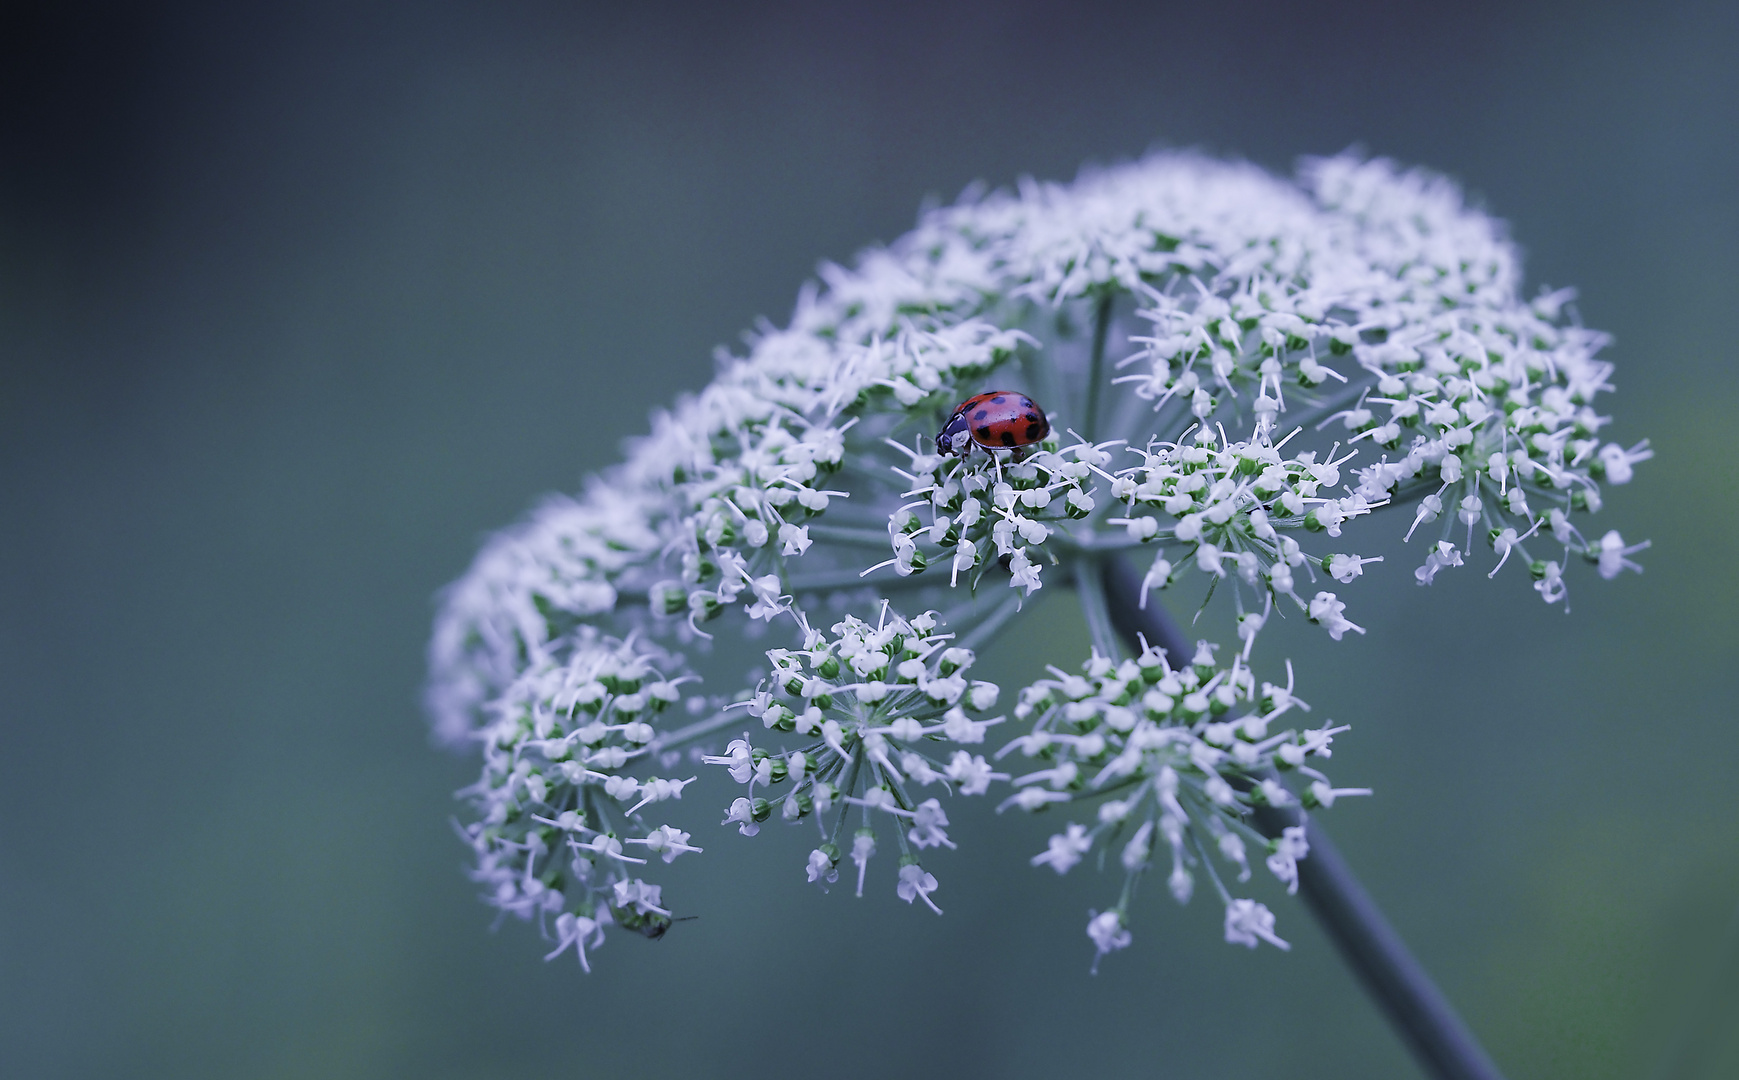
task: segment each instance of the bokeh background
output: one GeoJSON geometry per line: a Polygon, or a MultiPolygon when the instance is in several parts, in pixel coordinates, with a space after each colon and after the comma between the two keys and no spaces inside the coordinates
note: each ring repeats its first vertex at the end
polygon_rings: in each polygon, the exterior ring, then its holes
{"type": "MultiPolygon", "coordinates": [[[[1446,171],[1513,226],[1533,283],[1580,286],[1582,318],[1617,335],[1616,439],[1653,438],[1659,456],[1611,497],[1600,526],[1654,539],[1644,576],[1573,579],[1572,615],[1542,606],[1521,577],[1463,570],[1417,590],[1396,547],[1360,607],[1371,634],[1335,647],[1304,633],[1283,642],[1314,674],[1305,696],[1356,731],[1337,745],[1335,778],[1379,789],[1333,810],[1328,826],[1412,945],[1511,1077],[1646,1077],[1689,1038],[1682,1077],[1739,1075],[1739,997],[1719,958],[1739,895],[1739,703],[1735,333],[1739,254],[1739,8],[1732,4],[1334,4],[1230,3],[583,5],[578,4],[6,5],[0,24],[0,1067],[7,1077],[950,1076],[1396,1077],[1414,1067],[1298,904],[1279,907],[1291,955],[1224,946],[1207,897],[1180,911],[1155,890],[1138,912],[1135,946],[1090,978],[1083,920],[1116,880],[1028,869],[1050,824],[956,813],[961,850],[941,863],[943,919],[894,901],[886,880],[862,901],[805,888],[796,838],[716,831],[672,883],[698,918],[656,943],[613,938],[587,978],[516,923],[492,935],[447,822],[471,766],[428,747],[417,702],[432,593],[463,570],[482,535],[615,458],[651,408],[710,377],[712,353],[763,315],[781,321],[816,263],[901,234],[925,198],[1188,145],[1273,166],[1352,145],[1446,171]]],[[[1085,651],[1067,593],[1059,589],[1001,650],[1007,671],[1085,651]]]]}

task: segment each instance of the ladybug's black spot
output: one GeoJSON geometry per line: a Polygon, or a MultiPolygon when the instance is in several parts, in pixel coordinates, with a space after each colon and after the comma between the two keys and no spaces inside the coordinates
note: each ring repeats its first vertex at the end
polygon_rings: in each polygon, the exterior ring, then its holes
{"type": "Polygon", "coordinates": [[[986,409],[978,409],[974,415],[974,419],[980,421],[985,420],[988,414],[986,409]]]}
{"type": "Polygon", "coordinates": [[[1032,442],[1037,441],[1044,436],[1046,426],[1040,423],[1031,423],[1027,426],[1026,433],[1026,442],[1032,442]]]}
{"type": "Polygon", "coordinates": [[[1001,435],[1001,440],[1004,446],[1012,446],[1016,445],[1016,437],[1013,431],[1008,430],[1004,430],[1001,435]]]}
{"type": "Polygon", "coordinates": [[[1026,412],[1025,419],[1031,424],[1036,424],[1040,422],[1040,417],[1034,412],[1026,412]]]}
{"type": "Polygon", "coordinates": [[[991,427],[988,425],[984,425],[977,428],[977,434],[982,438],[988,439],[991,435],[991,427]]]}
{"type": "Polygon", "coordinates": [[[993,403],[1000,404],[1006,401],[1006,395],[998,394],[992,399],[993,403]]]}

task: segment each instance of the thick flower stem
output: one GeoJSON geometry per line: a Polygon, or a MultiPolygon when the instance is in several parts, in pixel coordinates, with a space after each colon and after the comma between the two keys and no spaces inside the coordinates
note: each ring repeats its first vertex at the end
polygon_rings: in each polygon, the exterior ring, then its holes
{"type": "MultiPolygon", "coordinates": [[[[1278,836],[1285,827],[1302,823],[1306,825],[1310,854],[1299,862],[1299,885],[1308,905],[1350,966],[1411,1049],[1422,1068],[1436,1080],[1501,1080],[1501,1074],[1401,939],[1318,824],[1293,808],[1258,808],[1255,823],[1265,835],[1278,836]]],[[[1142,574],[1124,557],[1107,559],[1104,570],[1104,599],[1114,626],[1132,644],[1139,632],[1150,644],[1165,649],[1174,664],[1186,663],[1194,651],[1156,597],[1140,608],[1142,574]]]]}

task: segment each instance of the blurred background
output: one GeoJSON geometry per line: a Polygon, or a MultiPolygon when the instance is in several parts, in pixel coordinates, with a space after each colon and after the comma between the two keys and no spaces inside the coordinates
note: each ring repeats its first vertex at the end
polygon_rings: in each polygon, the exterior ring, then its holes
{"type": "MultiPolygon", "coordinates": [[[[1224,946],[1209,896],[1181,910],[1154,889],[1137,909],[1135,945],[1089,977],[1085,913],[1115,895],[1116,877],[1027,868],[1053,824],[956,812],[961,850],[938,862],[944,918],[896,902],[886,880],[861,901],[802,885],[803,844],[775,829],[752,843],[707,822],[669,884],[699,916],[658,942],[613,937],[587,978],[518,923],[491,934],[448,822],[472,765],[429,748],[417,704],[432,594],[464,569],[483,535],[616,458],[652,408],[709,379],[712,353],[762,316],[782,321],[815,265],[903,233],[924,199],[1186,145],[1275,167],[1352,145],[1447,172],[1513,228],[1537,285],[1578,285],[1582,318],[1616,334],[1612,437],[1659,451],[1595,524],[1653,540],[1643,576],[1572,578],[1572,614],[1541,605],[1520,574],[1451,573],[1418,590],[1397,544],[1361,604],[1370,635],[1335,647],[1292,626],[1283,646],[1317,672],[1303,695],[1354,732],[1336,744],[1335,779],[1379,792],[1335,807],[1326,823],[1391,917],[1510,1077],[1646,1077],[1700,1010],[1739,1031],[1717,958],[1739,899],[1738,627],[1739,470],[1728,441],[1739,403],[1731,323],[1739,277],[1739,5],[1550,3],[1309,5],[1232,1],[1213,4],[578,5],[574,4],[6,5],[0,29],[0,1069],[8,1077],[493,1077],[556,1075],[1387,1077],[1417,1073],[1299,903],[1277,906],[1292,954],[1224,946]]],[[[1073,603],[1060,588],[1001,650],[1008,676],[1086,651],[1073,603]]],[[[1680,1076],[1739,1075],[1739,1044],[1717,1026],[1680,1076]]]]}

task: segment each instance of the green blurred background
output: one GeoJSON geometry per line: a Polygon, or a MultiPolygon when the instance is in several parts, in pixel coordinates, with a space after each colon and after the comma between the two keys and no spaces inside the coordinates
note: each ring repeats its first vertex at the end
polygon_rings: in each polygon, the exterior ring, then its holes
{"type": "MultiPolygon", "coordinates": [[[[417,703],[432,593],[463,570],[482,535],[613,459],[652,407],[708,380],[712,350],[763,315],[782,321],[814,264],[904,232],[924,198],[1184,145],[1244,156],[1274,168],[1351,145],[1447,171],[1514,227],[1536,285],[1579,285],[1583,318],[1617,335],[1613,437],[1659,449],[1597,523],[1654,540],[1644,576],[1572,578],[1572,615],[1541,605],[1520,576],[1459,570],[1417,590],[1396,544],[1358,610],[1371,634],[1335,647],[1292,626],[1278,642],[1313,673],[1304,696],[1355,731],[1336,745],[1335,779],[1378,789],[1326,819],[1368,885],[1511,1077],[1643,1077],[1663,1059],[1683,1017],[1706,1008],[1739,1031],[1739,1002],[1707,992],[1739,891],[1735,529],[1739,529],[1733,317],[1739,278],[1739,5],[1328,5],[1233,3],[701,6],[429,3],[128,8],[11,4],[0,17],[0,980],[0,1072],[9,1077],[1027,1076],[1380,1077],[1415,1075],[1410,1061],[1297,903],[1278,906],[1291,955],[1224,946],[1209,897],[1180,910],[1154,890],[1137,911],[1135,946],[1089,977],[1085,911],[1114,894],[1116,879],[1027,868],[1052,824],[956,811],[961,850],[938,863],[944,918],[895,902],[886,880],[861,901],[804,887],[798,839],[700,828],[707,851],[670,876],[695,920],[656,943],[614,937],[587,978],[516,923],[491,936],[447,820],[471,766],[428,747],[417,703]]],[[[1057,634],[1081,632],[1066,591],[1051,596],[1002,649],[1007,672],[1050,658],[1057,634]]],[[[1723,1033],[1688,1076],[1739,1076],[1739,1047],[1723,1033]]]]}

